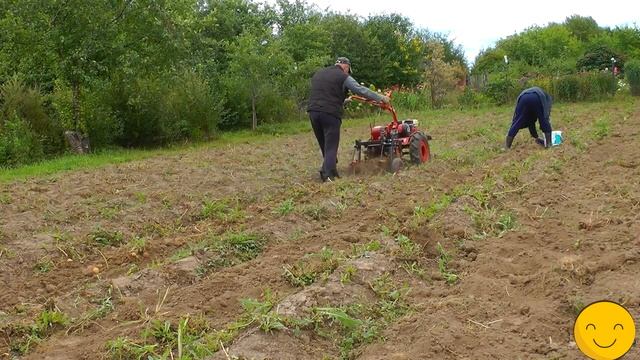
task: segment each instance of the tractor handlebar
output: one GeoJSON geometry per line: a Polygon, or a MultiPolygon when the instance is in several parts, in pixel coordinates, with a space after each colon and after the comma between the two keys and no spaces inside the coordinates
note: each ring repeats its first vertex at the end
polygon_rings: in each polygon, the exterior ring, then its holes
{"type": "MultiPolygon", "coordinates": [[[[394,123],[398,123],[396,112],[394,108],[390,103],[386,103],[373,100],[357,95],[352,95],[348,98],[351,100],[355,100],[363,103],[367,103],[378,107],[391,113],[392,114],[394,123]]],[[[387,92],[386,96],[391,97],[391,92],[387,92]]]]}

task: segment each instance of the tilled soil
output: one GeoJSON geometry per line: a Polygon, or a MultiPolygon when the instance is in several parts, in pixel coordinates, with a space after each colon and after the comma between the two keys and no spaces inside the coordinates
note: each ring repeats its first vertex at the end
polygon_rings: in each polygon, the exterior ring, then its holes
{"type": "MultiPolygon", "coordinates": [[[[344,126],[339,163],[343,178],[325,185],[317,180],[320,155],[311,133],[276,138],[266,143],[213,147],[93,170],[71,172],[2,185],[0,195],[0,358],[49,359],[141,358],[280,359],[356,358],[361,359],[583,359],[573,341],[572,326],[579,309],[592,302],[606,299],[622,303],[637,320],[640,316],[640,139],[638,101],[628,100],[593,104],[560,105],[553,109],[554,126],[564,131],[565,143],[545,151],[521,133],[510,152],[499,149],[512,110],[436,113],[421,121],[431,136],[432,161],[391,174],[368,171],[354,176],[347,167],[353,139],[366,136],[367,126],[344,126]],[[43,314],[64,314],[64,321],[47,320],[43,314]],[[264,307],[246,305],[249,298],[264,307]]],[[[626,357],[635,358],[639,354],[636,346],[626,357]]]]}

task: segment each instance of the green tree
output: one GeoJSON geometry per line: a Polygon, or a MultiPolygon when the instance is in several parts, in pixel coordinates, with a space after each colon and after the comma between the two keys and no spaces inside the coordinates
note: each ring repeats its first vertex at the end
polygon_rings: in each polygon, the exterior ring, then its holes
{"type": "Polygon", "coordinates": [[[418,83],[420,75],[419,70],[421,62],[421,47],[414,42],[413,26],[409,19],[397,14],[391,14],[369,17],[364,24],[364,28],[368,41],[368,55],[366,61],[359,65],[368,76],[375,79],[374,83],[380,87],[385,87],[397,84],[414,85],[418,83]]]}
{"type": "Polygon", "coordinates": [[[602,31],[595,20],[591,17],[585,17],[578,15],[573,15],[566,18],[564,24],[571,34],[576,37],[579,41],[584,42],[588,42],[592,38],[599,34],[602,31]]]}
{"type": "Polygon", "coordinates": [[[433,41],[428,44],[430,55],[427,56],[426,61],[426,70],[423,76],[425,82],[429,87],[432,106],[435,108],[439,108],[443,105],[446,95],[454,88],[455,82],[455,72],[456,70],[454,66],[445,62],[444,57],[444,47],[440,42],[433,41]]]}
{"type": "Polygon", "coordinates": [[[289,25],[283,31],[280,38],[284,52],[288,54],[292,59],[292,63],[288,64],[287,81],[286,79],[287,86],[282,88],[283,95],[293,98],[299,110],[303,110],[305,100],[307,100],[310,86],[310,78],[314,71],[326,64],[331,62],[331,56],[325,51],[329,46],[331,39],[331,34],[324,29],[318,21],[310,21],[309,22],[289,25]]]}
{"type": "MultiPolygon", "coordinates": [[[[339,56],[343,56],[348,57],[353,65],[354,77],[359,81],[367,83],[371,83],[377,81],[370,72],[370,67],[371,59],[369,55],[369,40],[362,24],[358,17],[334,13],[328,13],[321,19],[321,27],[330,34],[330,42],[327,54],[330,61],[334,61],[339,56]]],[[[330,65],[329,61],[324,65],[330,65]]]]}
{"type": "Polygon", "coordinates": [[[283,51],[280,43],[271,36],[267,35],[258,36],[250,33],[246,33],[240,36],[236,44],[231,44],[229,49],[230,59],[229,67],[225,77],[226,86],[232,96],[237,96],[241,102],[248,102],[250,106],[251,124],[253,130],[257,129],[259,104],[266,94],[279,87],[282,80],[288,72],[292,62],[291,57],[283,51]]]}

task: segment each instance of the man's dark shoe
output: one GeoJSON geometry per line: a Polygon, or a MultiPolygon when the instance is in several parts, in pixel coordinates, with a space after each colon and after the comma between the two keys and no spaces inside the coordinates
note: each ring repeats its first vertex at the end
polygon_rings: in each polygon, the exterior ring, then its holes
{"type": "Polygon", "coordinates": [[[515,137],[507,136],[505,140],[505,149],[510,149],[512,145],[514,138],[515,137]]]}
{"type": "Polygon", "coordinates": [[[334,174],[328,176],[326,175],[321,171],[320,172],[320,177],[323,183],[324,182],[331,182],[335,181],[336,178],[339,178],[339,176],[337,176],[337,172],[332,172],[336,175],[332,175],[334,174]]]}
{"type": "Polygon", "coordinates": [[[545,139],[544,144],[546,148],[548,148],[552,146],[552,137],[550,132],[546,133],[544,133],[545,137],[545,139]]]}

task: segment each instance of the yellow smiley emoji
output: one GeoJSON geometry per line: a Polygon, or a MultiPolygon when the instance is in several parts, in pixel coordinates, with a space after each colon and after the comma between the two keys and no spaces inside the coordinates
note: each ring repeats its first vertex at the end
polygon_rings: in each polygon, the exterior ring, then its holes
{"type": "Polygon", "coordinates": [[[630,313],[623,307],[616,303],[608,301],[601,301],[590,304],[581,311],[576,320],[574,326],[574,338],[579,349],[587,356],[595,360],[611,360],[618,359],[627,353],[634,343],[636,331],[634,321],[630,313]]]}

